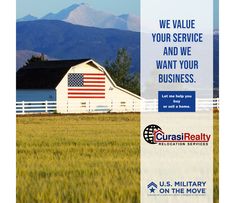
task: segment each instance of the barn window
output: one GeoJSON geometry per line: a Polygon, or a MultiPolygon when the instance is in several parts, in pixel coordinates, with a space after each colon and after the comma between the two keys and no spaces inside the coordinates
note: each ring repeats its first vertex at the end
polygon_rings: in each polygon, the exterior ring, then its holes
{"type": "Polygon", "coordinates": [[[126,107],[126,102],[124,101],[121,102],[121,107],[126,107]]]}
{"type": "Polygon", "coordinates": [[[81,108],[86,108],[86,102],[81,102],[81,108]]]}

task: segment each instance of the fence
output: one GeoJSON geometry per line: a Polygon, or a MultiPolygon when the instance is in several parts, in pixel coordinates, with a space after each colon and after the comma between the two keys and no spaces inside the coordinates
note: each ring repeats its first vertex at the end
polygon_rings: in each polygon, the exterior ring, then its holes
{"type": "MultiPolygon", "coordinates": [[[[90,100],[85,102],[67,102],[63,104],[57,104],[56,101],[28,101],[16,102],[16,114],[44,113],[56,113],[54,112],[63,113],[96,113],[119,112],[141,112],[141,108],[143,112],[158,112],[158,100],[154,99],[155,100],[142,100],[142,103],[130,100],[126,101],[111,100],[99,102],[94,100],[90,100]]],[[[196,111],[207,111],[215,108],[219,109],[219,98],[209,99],[201,98],[196,100],[196,111]]]]}
{"type": "Polygon", "coordinates": [[[140,104],[139,100],[138,102],[134,100],[126,100],[128,101],[122,100],[108,100],[104,101],[92,100],[87,100],[89,101],[85,101],[75,102],[71,101],[63,103],[56,103],[56,101],[28,101],[16,102],[16,114],[20,114],[41,113],[56,113],[54,112],[63,113],[97,113],[118,112],[140,112],[140,104]]]}
{"type": "Polygon", "coordinates": [[[21,102],[16,102],[16,114],[21,114],[38,113],[51,113],[56,112],[57,106],[55,101],[23,101],[21,102]]]}

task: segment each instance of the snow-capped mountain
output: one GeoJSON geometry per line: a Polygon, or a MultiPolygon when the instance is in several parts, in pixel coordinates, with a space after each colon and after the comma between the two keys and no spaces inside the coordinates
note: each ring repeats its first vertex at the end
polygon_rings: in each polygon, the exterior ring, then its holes
{"type": "Polygon", "coordinates": [[[57,13],[50,13],[41,18],[41,19],[54,20],[65,20],[68,16],[70,13],[71,12],[76,9],[76,8],[80,6],[81,5],[75,4],[72,5],[62,10],[57,13]]]}
{"type": "MultiPolygon", "coordinates": [[[[135,31],[139,32],[140,30],[140,19],[139,17],[127,14],[118,16],[116,16],[112,14],[101,11],[96,10],[90,7],[86,4],[82,3],[83,4],[74,4],[62,10],[57,13],[50,13],[41,18],[41,19],[50,20],[59,20],[63,21],[77,25],[81,25],[85,26],[103,28],[111,28],[124,30],[135,31]]],[[[25,17],[20,20],[23,21],[27,21],[26,17],[25,17]]]]}
{"type": "Polygon", "coordinates": [[[85,4],[81,4],[83,5],[78,5],[78,7],[69,13],[69,15],[63,20],[65,21],[74,24],[88,26],[92,27],[105,28],[109,28],[126,29],[126,25],[125,21],[117,16],[100,11],[95,10],[91,8],[85,4]]]}

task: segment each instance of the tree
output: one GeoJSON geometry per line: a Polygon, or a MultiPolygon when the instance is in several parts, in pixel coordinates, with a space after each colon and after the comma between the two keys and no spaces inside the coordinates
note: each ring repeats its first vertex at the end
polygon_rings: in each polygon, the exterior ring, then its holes
{"type": "Polygon", "coordinates": [[[130,70],[131,64],[131,58],[128,54],[126,49],[122,48],[118,50],[116,58],[113,62],[109,61],[107,61],[105,62],[105,66],[110,75],[117,85],[126,89],[136,94],[140,95],[140,77],[138,73],[131,74],[130,70]]]}
{"type": "Polygon", "coordinates": [[[44,54],[42,52],[41,55],[37,56],[38,55],[32,55],[32,57],[26,61],[26,65],[30,65],[28,64],[39,61],[47,61],[47,60],[44,54]]]}

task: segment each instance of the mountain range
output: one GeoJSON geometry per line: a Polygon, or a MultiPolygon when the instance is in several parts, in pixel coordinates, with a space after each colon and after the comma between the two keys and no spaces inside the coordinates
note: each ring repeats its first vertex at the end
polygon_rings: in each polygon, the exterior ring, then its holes
{"type": "Polygon", "coordinates": [[[103,65],[106,60],[115,60],[118,48],[126,48],[132,59],[131,72],[139,72],[140,68],[140,33],[136,32],[113,29],[105,29],[82,26],[56,20],[37,20],[33,21],[17,22],[16,29],[16,37],[17,35],[16,44],[17,50],[24,50],[37,52],[45,54],[52,58],[63,59],[92,58],[103,65]]]}
{"type": "MultiPolygon", "coordinates": [[[[121,48],[126,48],[132,59],[131,72],[140,72],[140,32],[135,32],[132,30],[139,30],[140,19],[131,15],[123,15],[117,16],[92,9],[87,4],[75,4],[54,14],[50,13],[39,19],[31,15],[28,15],[23,18],[17,20],[16,31],[17,41],[17,69],[24,65],[25,61],[33,55],[39,55],[40,53],[44,53],[48,59],[68,59],[91,58],[103,65],[106,60],[114,60],[118,49],[121,48]]],[[[219,88],[219,34],[218,30],[214,30],[214,87],[219,88]]]]}
{"type": "Polygon", "coordinates": [[[135,31],[140,31],[140,18],[137,16],[132,15],[128,14],[125,14],[118,16],[105,12],[94,9],[90,7],[86,4],[82,3],[80,4],[74,4],[62,10],[57,13],[50,13],[46,15],[41,18],[38,18],[31,15],[28,15],[24,17],[17,20],[17,22],[27,21],[42,20],[58,20],[66,22],[77,25],[81,25],[85,26],[101,28],[111,28],[124,30],[135,31]]]}

